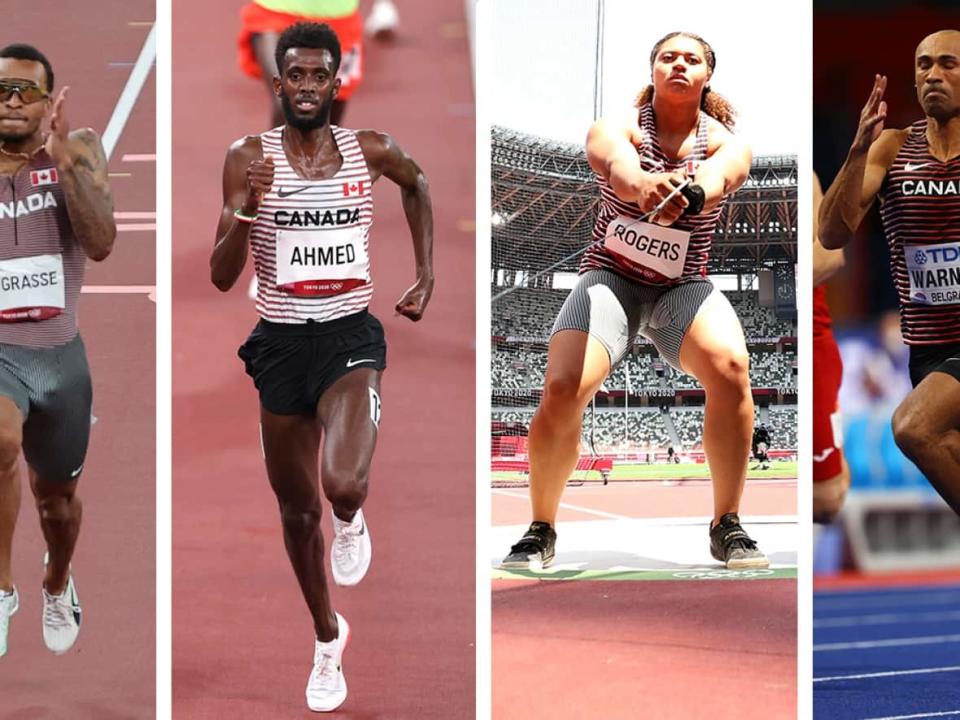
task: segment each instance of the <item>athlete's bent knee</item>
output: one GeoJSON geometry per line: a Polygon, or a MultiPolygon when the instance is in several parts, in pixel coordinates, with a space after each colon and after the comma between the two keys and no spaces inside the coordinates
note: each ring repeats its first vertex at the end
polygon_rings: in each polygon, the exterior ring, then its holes
{"type": "Polygon", "coordinates": [[[280,508],[282,524],[285,530],[296,534],[311,531],[319,527],[321,512],[321,505],[317,502],[309,505],[281,503],[280,508]]]}
{"type": "Polygon", "coordinates": [[[581,386],[579,378],[569,374],[559,374],[547,379],[545,384],[541,407],[545,411],[551,414],[555,413],[576,412],[581,402],[581,386]]]}
{"type": "Polygon", "coordinates": [[[16,468],[22,444],[22,432],[20,427],[0,426],[0,479],[6,475],[10,475],[16,468]]]}
{"type": "Polygon", "coordinates": [[[331,471],[324,475],[324,484],[327,489],[328,498],[334,506],[340,509],[355,510],[361,508],[367,496],[368,482],[368,475],[367,468],[363,467],[347,471],[342,469],[331,471]]]}
{"type": "Polygon", "coordinates": [[[36,498],[36,503],[42,522],[47,525],[69,525],[74,519],[76,498],[73,490],[66,488],[62,491],[53,493],[36,498]]]}
{"type": "Polygon", "coordinates": [[[915,460],[925,454],[936,441],[936,435],[926,422],[921,414],[917,412],[907,403],[902,403],[895,411],[892,420],[892,426],[894,438],[897,445],[906,456],[915,460]]]}
{"type": "Polygon", "coordinates": [[[744,351],[732,350],[714,357],[710,368],[700,380],[704,387],[728,392],[749,393],[750,389],[749,370],[749,354],[744,351]]]}
{"type": "Polygon", "coordinates": [[[840,474],[822,482],[815,482],[813,486],[813,517],[815,522],[822,523],[830,523],[840,512],[844,503],[849,485],[849,476],[845,471],[840,474]]]}

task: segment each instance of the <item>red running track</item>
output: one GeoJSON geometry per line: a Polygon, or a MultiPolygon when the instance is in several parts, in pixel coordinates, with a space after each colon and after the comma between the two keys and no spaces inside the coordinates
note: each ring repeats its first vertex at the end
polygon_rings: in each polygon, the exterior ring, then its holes
{"type": "MultiPolygon", "coordinates": [[[[350,692],[340,718],[472,718],[474,706],[475,570],[474,517],[474,117],[463,3],[423,0],[401,4],[402,30],[395,45],[369,45],[365,82],[347,108],[346,126],[387,130],[421,165],[430,181],[435,215],[437,289],[424,320],[417,325],[393,316],[392,305],[414,278],[412,249],[395,185],[377,182],[371,248],[376,293],[371,309],[385,325],[390,351],[383,386],[383,421],[365,510],[374,542],[374,561],[360,587],[332,589],[335,606],[352,623],[351,643],[343,661],[350,692]]],[[[266,480],[258,439],[258,398],[235,353],[257,319],[245,291],[251,268],[230,294],[220,295],[209,282],[208,260],[221,203],[220,178],[226,147],[238,137],[263,130],[269,109],[262,85],[241,75],[234,62],[238,1],[174,2],[174,293],[173,716],[193,719],[311,717],[302,697],[312,658],[313,628],[284,551],[275,502],[266,480]]]]}
{"type": "MultiPolygon", "coordinates": [[[[77,644],[66,656],[53,656],[43,646],[40,629],[43,540],[24,474],[24,498],[14,541],[14,574],[21,596],[21,610],[12,620],[8,655],[0,661],[0,714],[5,720],[76,719],[104,720],[154,718],[155,706],[155,304],[145,293],[135,294],[83,294],[80,303],[80,326],[87,348],[93,377],[95,426],[79,492],[84,504],[84,518],[73,566],[83,610],[83,625],[77,644]]],[[[20,0],[4,4],[4,43],[25,42],[36,45],[52,61],[57,87],[72,87],[65,107],[72,128],[90,126],[102,134],[155,18],[153,3],[143,0],[99,0],[85,4],[82,12],[67,12],[58,0],[20,0]]],[[[155,78],[151,72],[110,161],[111,183],[117,213],[151,213],[155,211],[155,162],[124,162],[123,155],[155,153],[155,78]]],[[[120,232],[112,257],[100,264],[88,263],[86,286],[155,285],[155,234],[150,228],[120,232]]],[[[135,224],[152,224],[149,218],[135,224]]]]}
{"type": "MultiPolygon", "coordinates": [[[[602,717],[606,720],[663,719],[708,717],[712,720],[763,720],[796,716],[797,580],[561,580],[497,579],[492,582],[493,717],[497,720],[522,720],[530,717],[577,718],[602,717]]],[[[651,481],[566,488],[562,501],[570,506],[558,514],[558,530],[562,535],[565,522],[598,520],[598,513],[610,513],[627,518],[708,517],[712,514],[712,486],[706,481],[686,482],[670,487],[651,481]]],[[[747,482],[741,510],[745,516],[796,514],[796,482],[747,482]]],[[[529,519],[529,502],[524,489],[492,492],[494,525],[525,524],[529,519]]],[[[705,527],[695,529],[706,542],[705,527]]]]}

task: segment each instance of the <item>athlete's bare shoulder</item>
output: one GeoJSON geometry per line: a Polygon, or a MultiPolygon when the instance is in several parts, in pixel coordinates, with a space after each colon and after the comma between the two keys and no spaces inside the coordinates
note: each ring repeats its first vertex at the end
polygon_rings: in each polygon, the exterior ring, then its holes
{"type": "Polygon", "coordinates": [[[71,143],[81,143],[87,146],[96,146],[100,144],[100,137],[94,129],[86,127],[71,130],[68,137],[71,143]]]}
{"type": "Polygon", "coordinates": [[[877,139],[871,146],[868,152],[869,164],[882,167],[885,171],[889,169],[904,143],[910,135],[910,128],[883,130],[877,139]]]}
{"type": "Polygon", "coordinates": [[[355,130],[355,133],[372,180],[376,181],[383,174],[389,174],[389,169],[400,165],[409,158],[388,133],[368,129],[355,130]]]}
{"type": "Polygon", "coordinates": [[[370,129],[361,129],[355,131],[356,137],[363,153],[368,165],[372,162],[376,162],[393,149],[396,145],[392,137],[387,133],[370,129]]]}
{"type": "Polygon", "coordinates": [[[743,136],[733,132],[713,117],[706,115],[707,131],[708,157],[728,143],[746,144],[746,140],[743,136]]]}
{"type": "Polygon", "coordinates": [[[259,159],[262,155],[262,144],[260,135],[247,135],[233,142],[228,149],[228,158],[251,161],[255,159],[259,159]]]}
{"type": "Polygon", "coordinates": [[[636,111],[629,113],[623,113],[601,117],[593,123],[588,134],[588,144],[592,139],[611,140],[619,141],[625,139],[636,148],[643,145],[644,139],[643,132],[639,124],[636,111]]]}

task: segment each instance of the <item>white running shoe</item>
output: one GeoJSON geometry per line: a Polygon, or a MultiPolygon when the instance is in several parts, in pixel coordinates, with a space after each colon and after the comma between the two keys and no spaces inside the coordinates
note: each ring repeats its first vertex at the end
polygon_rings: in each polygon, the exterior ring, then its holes
{"type": "Polygon", "coordinates": [[[334,537],[331,549],[331,569],[336,584],[342,586],[356,585],[365,575],[369,567],[372,555],[372,545],[368,528],[365,523],[362,510],[357,510],[352,522],[341,521],[333,512],[334,537]]]}
{"type": "Polygon", "coordinates": [[[10,619],[17,611],[19,607],[19,597],[15,586],[10,592],[0,591],[0,657],[3,657],[7,651],[7,640],[8,636],[10,619]]]}
{"type": "MultiPolygon", "coordinates": [[[[67,587],[61,595],[52,595],[42,588],[43,602],[43,637],[46,647],[56,654],[62,654],[68,651],[74,644],[79,633],[81,618],[81,608],[72,575],[68,575],[67,587]]],[[[44,562],[45,568],[48,561],[48,555],[45,555],[44,562]]]]}
{"type": "Polygon", "coordinates": [[[366,35],[378,39],[386,39],[395,34],[399,23],[399,13],[392,0],[375,0],[370,13],[366,18],[364,27],[366,35]]]}
{"type": "Polygon", "coordinates": [[[330,712],[338,708],[347,698],[347,687],[342,668],[342,656],[349,640],[350,629],[348,624],[340,614],[336,613],[338,625],[338,637],[330,642],[315,641],[314,666],[309,678],[306,690],[306,699],[309,709],[316,712],[330,712]]]}

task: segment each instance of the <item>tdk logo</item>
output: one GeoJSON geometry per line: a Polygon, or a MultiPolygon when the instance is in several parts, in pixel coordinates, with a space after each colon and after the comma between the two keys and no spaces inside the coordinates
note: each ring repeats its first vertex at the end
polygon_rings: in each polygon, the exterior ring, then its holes
{"type": "Polygon", "coordinates": [[[926,264],[928,257],[935,263],[946,263],[955,262],[960,259],[960,248],[952,247],[946,247],[942,248],[929,248],[925,251],[921,250],[916,253],[916,260],[918,264],[926,264]]]}

